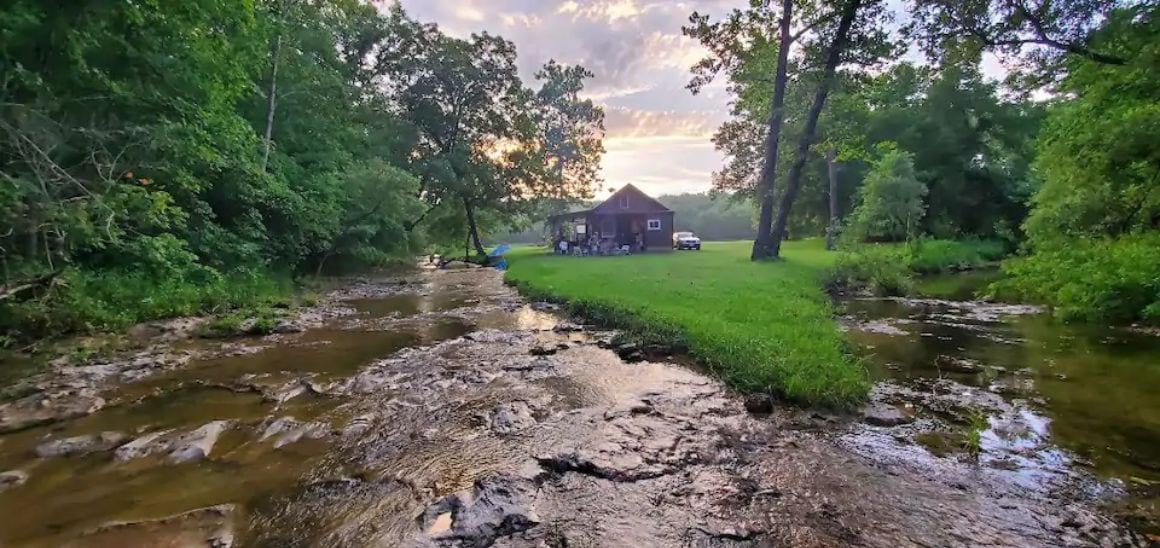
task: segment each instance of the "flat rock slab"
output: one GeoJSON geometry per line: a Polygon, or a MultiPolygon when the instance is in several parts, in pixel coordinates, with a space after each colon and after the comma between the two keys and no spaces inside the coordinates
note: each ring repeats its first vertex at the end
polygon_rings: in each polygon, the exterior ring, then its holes
{"type": "Polygon", "coordinates": [[[128,440],[128,436],[119,432],[106,431],[95,435],[84,435],[48,441],[40,444],[34,449],[38,457],[45,458],[79,456],[112,450],[128,440]]]}
{"type": "Polygon", "coordinates": [[[235,541],[234,526],[235,506],[227,504],[197,509],[157,519],[107,523],[80,536],[85,546],[138,546],[228,548],[233,546],[235,541]]]}

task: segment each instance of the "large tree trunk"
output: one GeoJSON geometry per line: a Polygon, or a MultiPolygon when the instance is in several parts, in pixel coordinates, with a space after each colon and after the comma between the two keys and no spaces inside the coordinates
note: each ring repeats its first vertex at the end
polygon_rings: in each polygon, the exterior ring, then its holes
{"type": "Polygon", "coordinates": [[[794,162],[789,172],[786,187],[780,204],[776,221],[773,230],[773,245],[771,258],[780,258],[780,245],[784,238],[790,212],[799,189],[802,175],[812,143],[816,135],[817,124],[834,78],[834,74],[848,40],[850,29],[863,0],[849,0],[842,12],[838,28],[831,44],[823,70],[822,78],[817,88],[813,102],[808,113],[805,126],[799,141],[794,162]]]}
{"type": "Polygon", "coordinates": [[[473,206],[469,200],[465,198],[463,200],[466,216],[468,221],[469,235],[477,253],[481,257],[486,256],[486,252],[481,242],[475,217],[473,206]]]}
{"type": "Polygon", "coordinates": [[[791,23],[793,0],[783,0],[780,24],[779,50],[775,74],[775,85],[768,122],[765,157],[759,181],[758,192],[760,203],[760,212],[758,224],[758,233],[751,252],[751,260],[758,260],[771,257],[772,247],[771,227],[774,201],[774,187],[779,153],[780,135],[784,117],[784,102],[787,79],[788,54],[791,43],[791,23]]]}
{"type": "Polygon", "coordinates": [[[829,179],[829,223],[827,229],[827,237],[826,246],[827,250],[834,250],[836,247],[836,238],[840,224],[840,214],[838,202],[838,194],[839,188],[838,175],[837,150],[831,147],[826,154],[828,181],[829,179]]]}
{"type": "Polygon", "coordinates": [[[282,47],[283,33],[283,4],[279,1],[278,10],[277,33],[271,49],[271,65],[267,93],[268,100],[263,145],[263,154],[261,166],[263,172],[266,172],[270,155],[275,115],[277,103],[277,81],[279,66],[279,60],[282,47]]]}

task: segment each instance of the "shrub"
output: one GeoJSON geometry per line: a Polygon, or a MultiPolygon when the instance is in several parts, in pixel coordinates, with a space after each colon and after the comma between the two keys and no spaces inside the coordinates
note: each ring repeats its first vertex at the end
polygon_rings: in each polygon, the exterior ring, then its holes
{"type": "Polygon", "coordinates": [[[1010,260],[1002,265],[1007,278],[992,285],[991,291],[998,296],[1019,298],[1051,305],[1058,316],[1066,320],[1126,322],[1139,321],[1160,324],[1160,233],[1154,232],[1115,239],[1077,240],[1047,249],[1038,249],[1033,255],[1010,260]]]}
{"type": "Polygon", "coordinates": [[[848,231],[855,238],[865,241],[900,241],[913,237],[925,213],[924,199],[928,191],[925,185],[917,179],[911,154],[897,150],[888,150],[877,160],[865,179],[865,183],[859,191],[860,201],[852,215],[848,231]]]}
{"type": "Polygon", "coordinates": [[[1001,241],[987,240],[952,240],[920,239],[908,246],[907,265],[910,270],[920,273],[933,273],[978,268],[1002,259],[1006,250],[1005,246],[1001,241]]]}
{"type": "Polygon", "coordinates": [[[897,296],[909,294],[913,284],[912,275],[907,265],[905,248],[900,246],[874,245],[865,245],[852,250],[840,253],[834,265],[825,273],[825,283],[830,290],[846,289],[865,290],[880,296],[897,296]]]}
{"type": "Polygon", "coordinates": [[[209,267],[197,266],[193,269],[158,278],[145,273],[120,270],[88,271],[70,270],[62,274],[61,280],[44,295],[34,299],[0,305],[0,331],[14,340],[123,328],[140,322],[158,318],[184,316],[225,310],[242,306],[270,304],[282,299],[291,292],[292,286],[288,279],[279,279],[256,271],[240,270],[225,275],[209,267]]]}

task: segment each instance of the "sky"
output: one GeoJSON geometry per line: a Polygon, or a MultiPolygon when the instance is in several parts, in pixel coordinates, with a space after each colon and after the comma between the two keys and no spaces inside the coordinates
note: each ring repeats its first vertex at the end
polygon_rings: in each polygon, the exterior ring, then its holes
{"type": "MultiPolygon", "coordinates": [[[[587,84],[586,95],[605,108],[606,152],[602,161],[603,190],[597,196],[607,196],[612,189],[631,183],[652,195],[707,191],[711,186],[711,175],[724,161],[710,141],[713,131],[728,118],[729,98],[723,77],[694,96],[686,88],[690,66],[705,55],[698,43],[680,34],[692,11],[707,13],[716,21],[733,8],[745,6],[748,0],[399,0],[409,14],[420,21],[437,23],[444,32],[463,39],[483,29],[513,41],[517,47],[520,75],[533,88],[535,71],[550,59],[567,64],[582,64],[596,75],[587,84]]],[[[990,73],[996,68],[993,58],[984,61],[984,71],[990,73]]]]}
{"type": "Polygon", "coordinates": [[[681,36],[681,27],[694,10],[717,17],[745,4],[747,0],[400,0],[404,8],[416,20],[437,23],[444,32],[462,38],[484,29],[516,43],[521,77],[534,88],[534,72],[551,58],[566,64],[581,64],[596,75],[587,83],[585,95],[604,107],[606,132],[602,172],[605,189],[597,195],[608,195],[607,187],[618,188],[629,182],[654,195],[705,191],[711,187],[711,173],[722,164],[722,158],[710,141],[713,132],[728,116],[728,97],[722,80],[693,96],[685,87],[690,77],[689,67],[705,53],[695,41],[681,36]]]}

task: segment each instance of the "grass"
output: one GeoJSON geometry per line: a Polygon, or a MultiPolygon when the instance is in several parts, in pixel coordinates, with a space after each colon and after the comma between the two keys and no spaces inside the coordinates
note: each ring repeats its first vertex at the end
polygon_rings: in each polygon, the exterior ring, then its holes
{"type": "Polygon", "coordinates": [[[830,301],[820,286],[820,276],[832,263],[836,255],[825,251],[820,240],[788,242],[784,247],[785,260],[774,263],[754,263],[748,260],[750,242],[707,242],[702,251],[616,257],[577,258],[548,255],[542,248],[521,248],[512,253],[507,280],[529,295],[568,303],[571,311],[607,325],[620,328],[643,342],[660,342],[685,350],[731,385],[743,391],[775,393],[798,403],[846,409],[863,400],[869,387],[865,370],[843,351],[843,339],[833,319],[830,301]]]}
{"type": "Polygon", "coordinates": [[[1006,249],[1002,242],[982,240],[953,240],[919,239],[909,243],[856,244],[842,251],[835,263],[827,272],[825,276],[827,287],[848,289],[864,289],[879,295],[906,295],[913,291],[915,274],[930,274],[977,269],[996,264],[1004,256],[1006,249]]]}
{"type": "Polygon", "coordinates": [[[290,301],[295,287],[289,278],[277,277],[264,272],[240,272],[226,276],[213,271],[202,272],[185,277],[152,277],[145,274],[121,271],[94,272],[68,271],[61,278],[61,282],[44,296],[17,303],[0,303],[0,332],[11,342],[27,342],[78,334],[120,330],[140,322],[163,318],[203,314],[218,314],[244,308],[259,309],[290,301]]]}

